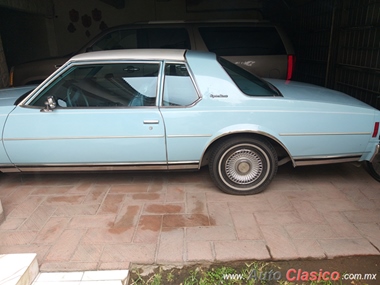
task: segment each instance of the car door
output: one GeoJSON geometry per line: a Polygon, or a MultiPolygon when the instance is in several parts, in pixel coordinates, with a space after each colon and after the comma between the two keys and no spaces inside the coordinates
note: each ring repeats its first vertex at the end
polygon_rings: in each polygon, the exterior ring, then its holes
{"type": "Polygon", "coordinates": [[[164,126],[162,118],[156,103],[158,77],[160,62],[124,62],[122,63],[94,63],[69,67],[58,77],[25,103],[16,107],[9,116],[5,125],[3,136],[4,146],[11,161],[21,169],[29,167],[50,167],[86,166],[90,167],[109,166],[129,167],[144,166],[148,168],[166,168],[166,152],[164,126]],[[52,104],[44,106],[48,99],[52,104]]]}
{"type": "Polygon", "coordinates": [[[200,109],[198,103],[201,98],[189,73],[187,66],[183,63],[167,62],[165,66],[165,72],[163,88],[161,113],[165,121],[167,143],[168,165],[169,168],[197,168],[199,165],[199,161],[206,146],[211,136],[210,130],[212,122],[204,120],[206,114],[205,110],[200,109]]]}

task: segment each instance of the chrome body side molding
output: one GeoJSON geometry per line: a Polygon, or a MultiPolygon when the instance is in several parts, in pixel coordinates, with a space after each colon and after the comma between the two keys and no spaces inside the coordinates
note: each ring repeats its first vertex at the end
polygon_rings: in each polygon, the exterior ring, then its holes
{"type": "Polygon", "coordinates": [[[360,157],[361,158],[362,154],[356,154],[358,155],[344,156],[331,156],[315,157],[299,158],[295,158],[294,161],[294,166],[318,165],[325,164],[331,164],[349,162],[359,161],[360,157]]]}
{"type": "Polygon", "coordinates": [[[278,135],[283,136],[335,136],[352,135],[371,135],[371,132],[333,132],[329,133],[325,132],[327,133],[281,133],[278,135]]]}
{"type": "Polygon", "coordinates": [[[16,173],[21,171],[16,167],[13,165],[0,165],[0,172],[5,173],[16,173]]]}
{"type": "MultiPolygon", "coordinates": [[[[4,173],[25,172],[83,172],[114,171],[154,171],[177,170],[199,170],[201,166],[199,161],[188,161],[184,162],[171,162],[167,164],[165,163],[145,163],[143,164],[137,163],[102,164],[38,164],[34,165],[26,164],[21,164],[17,166],[11,165],[0,165],[0,171],[4,173]]],[[[313,165],[330,164],[359,161],[362,155],[358,153],[357,155],[345,156],[331,156],[315,157],[295,158],[293,166],[302,166],[313,165]]],[[[282,165],[292,160],[288,157],[281,163],[278,165],[282,165]]],[[[380,151],[380,144],[378,147],[380,151]]]]}
{"type": "Polygon", "coordinates": [[[141,164],[137,163],[129,164],[59,164],[27,165],[29,164],[15,166],[5,165],[0,165],[0,171],[5,173],[18,172],[77,172],[118,171],[153,171],[158,170],[162,171],[169,170],[195,170],[199,169],[199,164],[198,160],[193,162],[182,162],[166,164],[167,163],[147,163],[141,164]]]}

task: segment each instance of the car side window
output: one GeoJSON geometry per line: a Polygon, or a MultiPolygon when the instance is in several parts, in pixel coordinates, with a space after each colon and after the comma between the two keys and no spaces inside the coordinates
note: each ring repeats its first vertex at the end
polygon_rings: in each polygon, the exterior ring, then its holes
{"type": "Polygon", "coordinates": [[[59,107],[67,108],[104,107],[127,106],[131,107],[152,106],[156,106],[156,100],[158,76],[160,65],[159,63],[132,63],[114,64],[101,64],[74,66],[59,77],[43,91],[33,99],[30,105],[35,106],[43,106],[48,96],[55,96],[59,107]]]}
{"type": "Polygon", "coordinates": [[[190,76],[185,65],[184,64],[170,63],[165,65],[164,93],[163,96],[163,106],[188,106],[197,101],[199,97],[197,92],[194,86],[190,76]]]}

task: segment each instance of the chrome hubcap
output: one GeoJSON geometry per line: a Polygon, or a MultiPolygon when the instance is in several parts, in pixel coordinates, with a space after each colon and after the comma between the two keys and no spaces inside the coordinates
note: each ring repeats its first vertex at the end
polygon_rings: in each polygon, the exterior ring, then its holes
{"type": "Polygon", "coordinates": [[[249,149],[240,149],[230,155],[226,161],[225,168],[227,177],[232,181],[238,184],[249,184],[255,181],[262,174],[263,170],[263,166],[261,158],[257,154],[257,153],[249,149]]]}
{"type": "Polygon", "coordinates": [[[244,162],[240,162],[237,167],[237,169],[241,174],[245,174],[245,173],[249,172],[250,168],[250,166],[249,162],[243,161],[244,162]]]}

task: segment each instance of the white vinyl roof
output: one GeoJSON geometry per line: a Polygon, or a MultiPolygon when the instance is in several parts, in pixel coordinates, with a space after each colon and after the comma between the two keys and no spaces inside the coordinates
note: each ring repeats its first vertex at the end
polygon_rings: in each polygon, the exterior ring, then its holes
{"type": "Polygon", "coordinates": [[[181,61],[185,60],[185,54],[186,50],[182,49],[181,50],[177,49],[126,49],[122,50],[116,50],[102,51],[90,52],[77,55],[73,57],[68,61],[72,62],[93,61],[104,60],[166,60],[181,61]]]}

